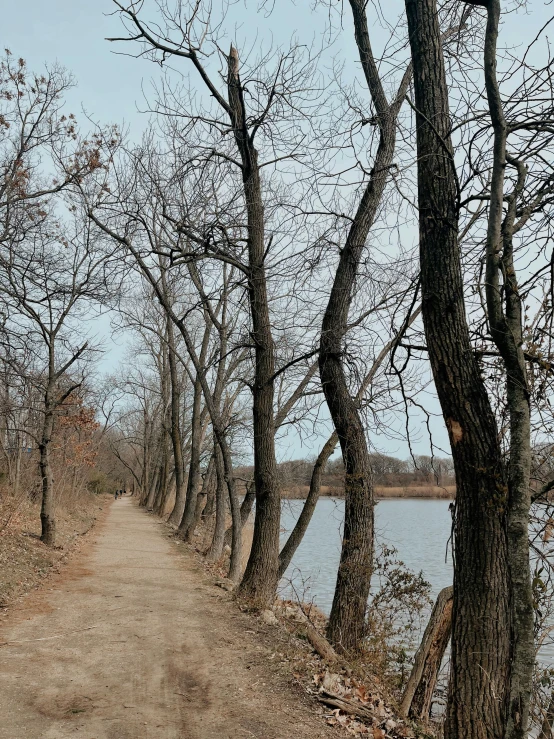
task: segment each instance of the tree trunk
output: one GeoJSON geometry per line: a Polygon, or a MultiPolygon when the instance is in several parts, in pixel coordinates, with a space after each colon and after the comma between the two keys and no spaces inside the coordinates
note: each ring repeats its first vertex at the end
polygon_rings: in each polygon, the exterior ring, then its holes
{"type": "Polygon", "coordinates": [[[167,431],[164,430],[165,441],[162,459],[161,472],[158,492],[154,506],[154,512],[160,516],[164,516],[167,500],[170,493],[174,477],[174,470],[170,472],[170,455],[168,446],[169,442],[167,431]]]}
{"type": "Polygon", "coordinates": [[[143,427],[144,431],[143,452],[143,462],[141,480],[141,487],[139,505],[144,506],[147,504],[151,480],[150,481],[151,463],[150,455],[151,429],[151,423],[148,414],[148,407],[145,405],[143,413],[143,427]]]}
{"type": "Polygon", "coordinates": [[[23,449],[22,447],[23,441],[18,433],[16,436],[17,442],[16,457],[15,462],[14,481],[13,486],[14,496],[17,497],[19,493],[20,484],[21,476],[21,464],[23,449]]]}
{"type": "Polygon", "coordinates": [[[168,418],[171,406],[170,391],[171,393],[168,363],[167,320],[166,325],[165,339],[161,343],[160,383],[161,395],[161,466],[157,492],[153,507],[154,512],[158,515],[162,516],[164,512],[166,502],[169,492],[169,483],[170,453],[169,449],[170,439],[169,429],[170,423],[168,418]]]}
{"type": "MultiPolygon", "coordinates": [[[[281,509],[275,456],[274,397],[274,344],[270,322],[265,263],[264,211],[257,151],[248,133],[243,93],[239,75],[239,64],[237,50],[232,46],[228,59],[228,94],[234,137],[241,157],[243,185],[247,215],[249,267],[248,291],[252,325],[251,337],[255,347],[255,371],[253,391],[254,472],[256,492],[256,510],[252,548],[239,593],[261,607],[273,604],[278,582],[279,529],[281,509]]],[[[241,527],[240,514],[233,526],[241,527]]]]}
{"type": "Polygon", "coordinates": [[[190,541],[189,529],[193,526],[196,506],[196,499],[201,480],[200,462],[202,439],[202,424],[201,415],[202,389],[200,381],[197,376],[194,385],[194,392],[191,423],[190,455],[186,499],[182,519],[177,533],[184,541],[190,541]]]}
{"type": "Polygon", "coordinates": [[[202,487],[198,494],[196,505],[194,525],[195,530],[203,517],[203,513],[211,490],[213,489],[216,476],[214,454],[212,454],[210,458],[206,472],[203,480],[202,487]]]}
{"type": "Polygon", "coordinates": [[[222,554],[224,545],[225,528],[225,524],[227,508],[226,502],[227,498],[223,460],[221,451],[214,439],[214,460],[216,475],[216,489],[215,493],[216,507],[216,513],[214,530],[211,543],[206,555],[207,560],[211,562],[218,561],[222,554]]]}
{"type": "Polygon", "coordinates": [[[45,411],[41,439],[39,447],[40,455],[39,465],[42,484],[41,519],[41,541],[49,546],[55,546],[56,528],[53,483],[50,459],[50,448],[54,422],[54,412],[52,395],[54,388],[48,387],[45,394],[45,411]]]}
{"type": "Polygon", "coordinates": [[[496,423],[471,345],[466,318],[458,237],[458,207],[457,182],[451,138],[446,76],[435,0],[406,0],[406,6],[414,75],[417,134],[419,215],[422,304],[425,331],[433,375],[450,439],[456,474],[457,493],[455,502],[454,535],[455,556],[451,671],[444,737],[450,739],[500,739],[504,737],[511,652],[510,582],[505,524],[507,500],[506,476],[499,445],[496,423]]]}
{"type": "Polygon", "coordinates": [[[423,636],[421,644],[415,656],[412,671],[403,695],[400,707],[400,711],[403,716],[426,722],[429,720],[433,695],[442,661],[451,633],[453,588],[450,586],[440,591],[423,636]]]}
{"type": "MultiPolygon", "coordinates": [[[[253,509],[256,498],[255,488],[253,482],[248,482],[246,488],[246,493],[240,507],[240,514],[241,526],[243,529],[247,522],[253,509]]],[[[232,526],[226,530],[224,540],[224,545],[230,545],[232,540],[232,526]]]]}
{"type": "Polygon", "coordinates": [[[534,641],[534,613],[529,552],[529,533],[531,454],[530,394],[523,348],[523,310],[521,293],[518,285],[513,250],[514,225],[517,217],[518,199],[524,191],[527,174],[527,164],[507,155],[508,126],[504,114],[502,100],[496,74],[497,46],[500,18],[500,0],[490,0],[487,4],[487,24],[484,53],[484,68],[487,97],[493,132],[493,161],[486,247],[486,280],[485,285],[490,333],[502,357],[507,374],[506,393],[510,422],[510,449],[508,471],[507,537],[512,606],[512,648],[509,704],[505,739],[524,739],[527,735],[535,658],[534,641]],[[505,194],[505,177],[507,162],[516,169],[517,181],[511,193],[505,194]]]}
{"type": "MultiPolygon", "coordinates": [[[[321,477],[326,465],[336,446],[338,439],[337,432],[333,432],[327,442],[322,448],[314,465],[311,478],[309,492],[298,520],[287,541],[281,551],[279,559],[280,564],[279,573],[280,578],[283,576],[308,527],[319,498],[321,485],[321,477]]],[[[360,386],[355,399],[357,403],[361,402],[367,389],[371,384],[384,361],[391,351],[399,342],[407,329],[419,316],[422,309],[418,308],[408,315],[405,322],[395,336],[382,348],[360,386]]],[[[281,424],[284,420],[285,416],[280,411],[277,417],[281,424]]]]}
{"type": "Polygon", "coordinates": [[[181,522],[184,510],[186,497],[186,488],[184,482],[184,466],[182,442],[180,419],[181,387],[177,369],[177,361],[175,351],[175,340],[173,323],[168,316],[167,322],[168,326],[167,330],[169,346],[169,357],[168,355],[171,387],[171,439],[172,443],[175,474],[175,502],[167,523],[177,527],[181,522]]]}
{"type": "MultiPolygon", "coordinates": [[[[146,503],[146,507],[148,511],[152,511],[156,497],[157,492],[159,484],[159,480],[161,473],[161,464],[157,464],[150,482],[150,488],[147,499],[146,503]]],[[[160,448],[160,446],[158,442],[158,452],[160,448]]]]}
{"type": "Polygon", "coordinates": [[[375,110],[380,133],[379,144],[371,174],[342,249],[327,307],[323,318],[320,341],[319,366],[323,391],[341,447],[345,470],[345,517],[341,556],[327,634],[332,644],[343,652],[360,648],[365,632],[365,618],[373,565],[374,507],[373,480],[365,434],[357,404],[352,397],[342,360],[343,344],[360,261],[388,180],[396,144],[396,119],[411,77],[405,75],[396,99],[390,106],[385,95],[372,51],[368,32],[365,1],[350,0],[354,20],[355,38],[362,67],[375,110]]]}
{"type": "Polygon", "coordinates": [[[216,510],[216,498],[217,478],[216,480],[216,485],[211,487],[208,491],[207,496],[206,504],[202,512],[202,520],[206,522],[213,518],[215,514],[216,510]]]}

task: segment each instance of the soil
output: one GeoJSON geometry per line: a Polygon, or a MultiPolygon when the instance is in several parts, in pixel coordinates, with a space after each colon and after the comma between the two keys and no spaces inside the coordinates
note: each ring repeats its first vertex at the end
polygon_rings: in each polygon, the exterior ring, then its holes
{"type": "Polygon", "coordinates": [[[125,498],[113,503],[104,522],[95,529],[94,540],[40,591],[24,599],[11,609],[0,630],[0,739],[249,739],[308,739],[337,736],[337,731],[327,726],[309,698],[287,670],[279,666],[271,627],[260,623],[252,615],[240,612],[229,593],[213,585],[213,579],[199,565],[193,553],[169,539],[164,525],[125,498]]]}

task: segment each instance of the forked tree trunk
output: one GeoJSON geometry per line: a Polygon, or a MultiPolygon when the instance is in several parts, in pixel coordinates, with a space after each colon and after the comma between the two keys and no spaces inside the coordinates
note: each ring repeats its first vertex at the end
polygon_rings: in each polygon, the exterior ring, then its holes
{"type": "Polygon", "coordinates": [[[429,718],[432,705],[432,699],[441,665],[451,633],[452,615],[453,587],[449,586],[440,591],[423,636],[421,644],[415,656],[412,670],[401,701],[400,711],[403,716],[426,722],[429,718]]]}
{"type": "MultiPolygon", "coordinates": [[[[304,536],[311,520],[320,495],[322,473],[338,442],[338,435],[334,431],[322,448],[313,467],[309,492],[297,522],[280,553],[279,562],[279,577],[283,576],[304,536]]],[[[418,308],[408,315],[403,325],[394,337],[382,348],[360,386],[356,395],[356,402],[360,402],[390,352],[400,341],[406,330],[420,315],[422,309],[418,308]]],[[[282,415],[280,420],[285,421],[282,415]]]]}
{"type": "Polygon", "coordinates": [[[422,304],[425,331],[434,380],[450,439],[456,474],[457,492],[455,506],[454,537],[455,558],[451,670],[444,736],[450,739],[503,739],[505,735],[511,653],[510,584],[506,533],[507,485],[495,420],[471,344],[465,313],[464,290],[458,242],[458,206],[457,183],[452,144],[445,68],[435,0],[406,0],[406,6],[414,76],[417,135],[419,219],[422,304]]]}

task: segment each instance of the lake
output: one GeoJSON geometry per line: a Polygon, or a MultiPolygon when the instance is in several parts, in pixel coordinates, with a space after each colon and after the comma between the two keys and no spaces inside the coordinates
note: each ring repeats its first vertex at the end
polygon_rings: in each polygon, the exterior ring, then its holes
{"type": "MultiPolygon", "coordinates": [[[[397,499],[380,500],[376,507],[376,535],[378,541],[398,549],[398,557],[410,569],[416,572],[422,571],[425,578],[431,585],[433,598],[445,586],[452,584],[452,560],[448,545],[451,529],[451,519],[448,500],[397,499]]],[[[342,523],[344,515],[344,499],[321,498],[318,502],[308,529],[284,577],[281,587],[283,597],[294,597],[293,590],[303,600],[312,601],[328,615],[331,607],[337,570],[340,558],[342,523]]],[[[293,527],[301,511],[304,501],[300,500],[283,501],[281,525],[283,542],[293,527]]]]}
{"type": "MultiPolygon", "coordinates": [[[[411,570],[423,573],[424,578],[431,584],[431,594],[433,599],[443,587],[452,584],[452,559],[449,547],[449,538],[451,534],[451,519],[448,500],[416,499],[388,499],[377,502],[376,511],[376,533],[377,543],[381,542],[398,549],[398,557],[411,570]]],[[[281,597],[313,602],[328,615],[331,608],[338,565],[340,557],[342,523],[344,514],[344,499],[321,498],[317,505],[308,529],[281,583],[280,592],[281,597]]],[[[283,543],[294,525],[305,501],[299,500],[284,500],[282,506],[282,539],[283,543]]],[[[540,652],[541,662],[554,665],[554,645],[549,643],[542,646],[540,652]]]]}

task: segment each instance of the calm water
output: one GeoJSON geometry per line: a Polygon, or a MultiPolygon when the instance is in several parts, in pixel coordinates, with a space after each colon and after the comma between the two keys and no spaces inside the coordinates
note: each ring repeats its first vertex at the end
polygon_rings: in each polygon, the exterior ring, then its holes
{"type": "MultiPolygon", "coordinates": [[[[407,567],[416,572],[422,571],[425,578],[431,585],[433,597],[444,587],[452,583],[452,561],[449,551],[446,559],[451,520],[448,500],[395,499],[380,501],[376,507],[376,531],[378,540],[397,549],[399,558],[407,567]]],[[[296,595],[307,601],[312,601],[328,614],[331,607],[337,570],[340,556],[342,522],[344,514],[344,501],[340,499],[321,498],[318,503],[306,534],[291,563],[282,582],[282,592],[287,598],[296,595]]],[[[283,501],[282,530],[282,539],[285,540],[300,514],[304,500],[283,501]]]]}
{"type": "MultiPolygon", "coordinates": [[[[376,532],[378,541],[398,549],[398,557],[411,570],[423,573],[424,578],[431,584],[431,594],[434,598],[442,588],[452,583],[452,558],[448,547],[451,530],[451,519],[447,500],[396,499],[380,501],[376,507],[376,532]]],[[[336,576],[340,555],[342,522],[344,514],[344,501],[340,499],[321,498],[318,503],[309,527],[281,583],[280,593],[283,597],[313,602],[328,614],[331,608],[336,576]]],[[[282,522],[282,540],[284,541],[298,519],[304,500],[283,501],[282,522]]],[[[550,643],[541,647],[539,660],[545,664],[554,665],[554,644],[550,643]]]]}

